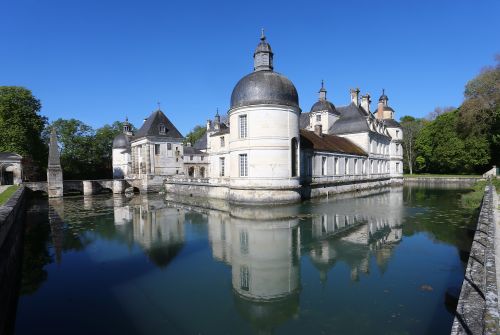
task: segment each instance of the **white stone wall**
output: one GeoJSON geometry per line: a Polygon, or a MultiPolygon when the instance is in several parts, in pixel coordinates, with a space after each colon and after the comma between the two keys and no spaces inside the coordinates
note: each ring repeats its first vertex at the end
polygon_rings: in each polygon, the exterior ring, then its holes
{"type": "Polygon", "coordinates": [[[291,187],[299,185],[299,177],[291,177],[291,139],[296,138],[299,142],[299,109],[285,106],[261,105],[235,109],[230,112],[229,160],[230,170],[230,182],[232,186],[259,187],[291,187]],[[248,176],[240,178],[239,159],[239,154],[247,154],[248,162],[248,176]],[[240,124],[239,119],[243,115],[247,115],[247,138],[240,138],[239,129],[240,124]]]}
{"type": "Polygon", "coordinates": [[[113,177],[115,179],[121,179],[126,177],[130,175],[130,170],[131,158],[128,149],[120,148],[114,148],[112,151],[112,155],[113,177]]]}
{"type": "Polygon", "coordinates": [[[183,148],[181,139],[169,139],[159,138],[155,139],[143,138],[133,142],[131,146],[132,150],[132,173],[136,176],[149,175],[149,174],[166,176],[167,175],[183,174],[183,148]],[[159,144],[159,152],[155,154],[155,144],[159,144]],[[170,143],[170,151],[168,148],[170,143]]]}

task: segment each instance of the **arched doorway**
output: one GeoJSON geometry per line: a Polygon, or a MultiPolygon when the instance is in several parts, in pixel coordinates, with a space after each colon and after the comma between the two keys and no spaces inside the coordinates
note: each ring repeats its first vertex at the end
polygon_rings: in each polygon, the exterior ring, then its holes
{"type": "Polygon", "coordinates": [[[15,169],[14,165],[9,164],[1,166],[1,172],[0,177],[1,175],[0,184],[3,185],[13,185],[14,183],[14,175],[15,169]]]}
{"type": "Polygon", "coordinates": [[[194,169],[195,171],[194,167],[189,167],[188,170],[188,176],[190,177],[194,177],[194,169]]]}

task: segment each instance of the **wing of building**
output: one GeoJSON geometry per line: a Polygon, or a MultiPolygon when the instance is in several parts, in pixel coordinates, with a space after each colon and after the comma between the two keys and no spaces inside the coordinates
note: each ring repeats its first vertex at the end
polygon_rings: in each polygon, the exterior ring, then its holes
{"type": "Polygon", "coordinates": [[[360,95],[360,89],[351,89],[350,94],[350,103],[345,106],[337,107],[327,99],[327,91],[322,82],[317,102],[305,114],[299,106],[299,96],[294,84],[287,78],[274,70],[273,60],[274,54],[263,33],[254,53],[254,70],[239,80],[232,92],[227,117],[221,117],[217,111],[214,119],[208,121],[205,135],[193,145],[183,145],[183,137],[163,113],[158,110],[149,117],[135,136],[126,132],[116,138],[113,148],[113,163],[117,178],[162,178],[168,192],[213,197],[241,203],[274,203],[291,202],[306,198],[402,182],[402,129],[394,119],[395,112],[389,105],[384,91],[381,95],[375,113],[370,110],[370,94],[360,95]]]}

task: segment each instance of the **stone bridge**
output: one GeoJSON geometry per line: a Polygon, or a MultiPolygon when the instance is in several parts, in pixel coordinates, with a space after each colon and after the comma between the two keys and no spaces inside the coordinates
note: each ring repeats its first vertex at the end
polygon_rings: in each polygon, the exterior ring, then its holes
{"type": "MultiPolygon", "coordinates": [[[[67,194],[75,192],[85,195],[90,195],[109,192],[117,194],[124,193],[127,188],[132,187],[137,191],[142,193],[146,191],[142,186],[142,183],[140,179],[103,179],[99,180],[63,180],[63,193],[67,194]]],[[[47,182],[24,182],[23,185],[27,188],[34,192],[39,192],[48,193],[48,189],[47,182]]]]}

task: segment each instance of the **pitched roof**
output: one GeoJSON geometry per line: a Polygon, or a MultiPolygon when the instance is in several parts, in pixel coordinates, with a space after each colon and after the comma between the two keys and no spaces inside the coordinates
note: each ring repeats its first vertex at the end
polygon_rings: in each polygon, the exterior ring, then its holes
{"type": "Polygon", "coordinates": [[[300,131],[301,141],[301,147],[308,148],[319,151],[333,152],[356,155],[364,156],[368,156],[366,152],[362,149],[349,140],[340,136],[323,134],[322,136],[318,136],[312,131],[301,129],[300,131]]]}
{"type": "Polygon", "coordinates": [[[337,108],[341,115],[338,121],[336,121],[329,131],[330,131],[336,134],[344,134],[351,133],[366,132],[370,131],[369,125],[366,120],[367,116],[366,112],[359,107],[352,103],[347,106],[337,108]]]}
{"type": "Polygon", "coordinates": [[[182,135],[171,122],[161,110],[157,110],[150,115],[137,132],[133,138],[136,139],[143,137],[151,136],[160,137],[177,138],[181,139],[184,137],[182,135]],[[166,133],[160,133],[160,125],[164,125],[166,128],[166,133]]]}
{"type": "Polygon", "coordinates": [[[304,129],[308,127],[310,123],[310,116],[308,112],[306,113],[305,114],[304,112],[300,114],[299,123],[299,127],[300,129],[304,129]]]}
{"type": "Polygon", "coordinates": [[[184,155],[207,155],[207,154],[203,152],[198,149],[191,146],[185,146],[184,145],[183,150],[184,155]]]}
{"type": "Polygon", "coordinates": [[[401,127],[400,123],[393,119],[384,119],[383,121],[385,125],[389,128],[401,128],[401,127]]]}
{"type": "Polygon", "coordinates": [[[205,150],[207,147],[207,139],[208,135],[209,134],[205,133],[194,143],[192,147],[199,150],[205,150]]]}

